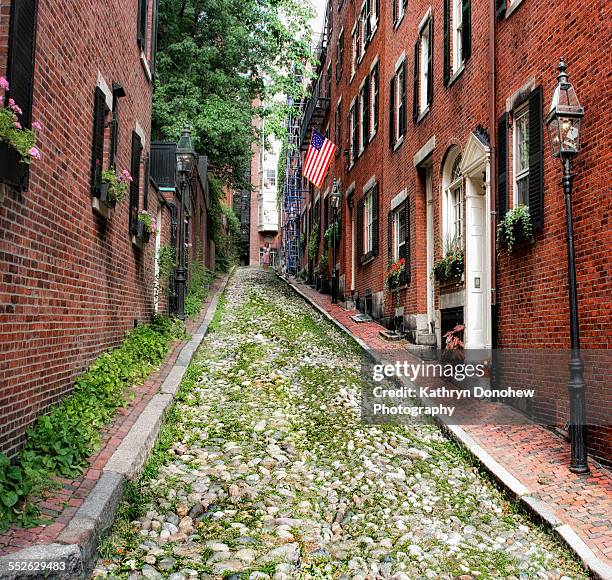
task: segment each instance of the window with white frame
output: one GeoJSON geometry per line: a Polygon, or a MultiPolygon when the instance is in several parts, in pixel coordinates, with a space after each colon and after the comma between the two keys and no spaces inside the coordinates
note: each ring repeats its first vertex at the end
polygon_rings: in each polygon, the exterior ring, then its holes
{"type": "Polygon", "coordinates": [[[351,34],[351,80],[356,73],[358,54],[358,27],[356,22],[351,34]]]}
{"type": "Polygon", "coordinates": [[[365,256],[373,250],[374,215],[373,208],[373,190],[372,190],[364,197],[364,233],[363,252],[365,256]]]}
{"type": "Polygon", "coordinates": [[[378,129],[379,109],[379,66],[377,62],[372,68],[370,75],[370,109],[371,113],[370,128],[370,140],[374,137],[378,129]]]}
{"type": "Polygon", "coordinates": [[[362,5],[358,23],[359,34],[358,32],[359,41],[358,45],[359,51],[359,56],[358,54],[359,61],[364,57],[367,43],[368,41],[368,19],[367,4],[367,0],[364,0],[362,5]]]}
{"type": "Polygon", "coordinates": [[[463,63],[462,46],[462,29],[463,23],[462,19],[463,9],[463,0],[452,0],[452,70],[453,74],[456,73],[463,63]]]}
{"type": "Polygon", "coordinates": [[[362,153],[368,140],[368,137],[365,133],[367,128],[366,115],[370,114],[366,109],[367,101],[366,92],[366,86],[365,83],[361,86],[359,93],[359,142],[357,149],[359,155],[362,153]]]}
{"type": "Polygon", "coordinates": [[[392,0],[393,16],[393,23],[395,27],[403,18],[405,11],[407,0],[392,0]]]}
{"type": "Polygon", "coordinates": [[[463,179],[461,171],[462,156],[458,151],[449,156],[444,172],[443,228],[444,238],[443,240],[445,252],[452,248],[463,247],[463,228],[464,224],[463,205],[463,179]]]}
{"type": "Polygon", "coordinates": [[[514,188],[513,200],[515,206],[520,204],[529,206],[529,111],[528,106],[523,106],[514,114],[513,129],[513,162],[514,188]]]}
{"type": "Polygon", "coordinates": [[[424,26],[420,35],[420,52],[419,75],[419,113],[423,113],[427,108],[429,104],[428,100],[429,66],[429,54],[430,42],[429,35],[430,33],[429,26],[424,26]]]}
{"type": "Polygon", "coordinates": [[[273,188],[276,187],[276,170],[272,169],[268,169],[265,173],[265,186],[273,188]]]}
{"type": "Polygon", "coordinates": [[[404,201],[393,213],[393,257],[392,255],[393,260],[398,260],[402,258],[407,259],[406,251],[407,247],[406,243],[408,222],[407,217],[407,207],[404,201]]]}

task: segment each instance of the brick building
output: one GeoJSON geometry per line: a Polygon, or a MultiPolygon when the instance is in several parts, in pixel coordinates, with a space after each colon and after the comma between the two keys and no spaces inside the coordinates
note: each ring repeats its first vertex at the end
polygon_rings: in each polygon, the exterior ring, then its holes
{"type": "MultiPolygon", "coordinates": [[[[100,353],[121,342],[125,332],[138,323],[149,320],[155,311],[168,311],[168,298],[156,292],[157,252],[161,245],[172,242],[176,221],[176,193],[151,180],[151,108],[156,48],[157,0],[66,3],[59,0],[0,0],[0,75],[8,78],[11,96],[22,108],[21,123],[28,128],[34,120],[42,125],[38,142],[43,156],[28,168],[8,145],[0,141],[0,435],[0,451],[12,455],[23,443],[26,427],[71,389],[74,380],[100,353]],[[127,169],[133,178],[125,199],[114,204],[108,202],[101,172],[110,168],[127,169]],[[155,234],[148,235],[138,215],[145,210],[160,226],[155,234]]],[[[192,247],[198,239],[206,240],[206,167],[200,163],[200,170],[193,178],[192,247]]]]}
{"type": "MultiPolygon", "coordinates": [[[[609,297],[611,284],[609,241],[612,233],[608,170],[610,157],[610,115],[605,111],[606,27],[609,10],[604,0],[549,4],[539,0],[498,0],[489,3],[466,0],[329,1],[320,47],[321,61],[311,98],[302,111],[302,151],[307,151],[312,127],[317,127],[339,146],[323,188],[305,193],[301,223],[308,238],[319,222],[319,257],[323,251],[323,233],[329,223],[328,197],[334,177],[342,184],[341,233],[338,256],[341,294],[390,328],[402,325],[411,344],[444,347],[443,334],[460,322],[465,348],[569,348],[565,214],[561,184],[561,164],[551,155],[544,122],[556,83],[556,67],[561,55],[567,60],[570,76],[585,110],[583,150],[575,161],[574,212],[582,347],[589,349],[610,349],[610,336],[602,331],[612,323],[609,297]],[[507,212],[518,205],[528,205],[534,236],[510,255],[496,250],[496,228],[507,212]],[[385,292],[385,274],[390,262],[405,257],[407,266],[398,293],[385,292]],[[459,255],[449,276],[434,276],[434,267],[443,258],[459,255]]],[[[605,383],[591,384],[590,416],[611,415],[610,391],[605,383]]],[[[612,458],[610,429],[591,429],[590,442],[593,453],[612,458]]],[[[562,428],[567,420],[567,399],[559,398],[554,421],[562,428]]],[[[312,276],[317,260],[310,262],[305,250],[301,266],[312,276]]]]}

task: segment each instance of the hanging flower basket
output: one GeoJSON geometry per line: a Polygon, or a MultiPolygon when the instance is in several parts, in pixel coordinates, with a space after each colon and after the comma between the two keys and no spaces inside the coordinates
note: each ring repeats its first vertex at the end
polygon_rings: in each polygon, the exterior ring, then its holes
{"type": "Polygon", "coordinates": [[[498,250],[505,249],[510,256],[515,249],[533,241],[534,231],[528,206],[522,205],[518,205],[507,212],[502,221],[498,224],[497,231],[497,246],[498,250]]]}
{"type": "Polygon", "coordinates": [[[464,272],[464,251],[461,249],[448,252],[444,258],[436,262],[433,267],[433,274],[436,281],[443,283],[459,280],[464,272]]]}
{"type": "Polygon", "coordinates": [[[133,180],[128,170],[124,170],[121,174],[117,175],[114,169],[109,169],[101,172],[101,181],[94,190],[94,196],[98,198],[100,202],[113,209],[117,202],[123,201],[127,193],[130,184],[133,180]]]}
{"type": "Polygon", "coordinates": [[[385,286],[387,290],[397,290],[404,283],[405,279],[404,275],[406,267],[406,261],[403,257],[399,259],[392,261],[389,268],[386,273],[385,286]]]}

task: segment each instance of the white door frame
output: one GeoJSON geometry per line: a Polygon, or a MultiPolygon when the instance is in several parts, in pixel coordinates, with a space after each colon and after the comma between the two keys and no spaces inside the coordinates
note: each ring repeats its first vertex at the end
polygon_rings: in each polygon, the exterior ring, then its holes
{"type": "Polygon", "coordinates": [[[473,133],[469,136],[462,161],[461,170],[465,181],[466,215],[466,242],[465,281],[466,293],[464,322],[465,326],[464,343],[466,349],[492,349],[491,294],[491,257],[490,253],[492,232],[489,217],[492,206],[490,180],[491,169],[490,164],[490,149],[473,133]]]}
{"type": "Polygon", "coordinates": [[[435,286],[432,274],[434,263],[435,241],[433,178],[433,169],[431,165],[424,166],[425,178],[426,202],[426,261],[427,283],[427,316],[429,332],[435,333],[435,286]]]}

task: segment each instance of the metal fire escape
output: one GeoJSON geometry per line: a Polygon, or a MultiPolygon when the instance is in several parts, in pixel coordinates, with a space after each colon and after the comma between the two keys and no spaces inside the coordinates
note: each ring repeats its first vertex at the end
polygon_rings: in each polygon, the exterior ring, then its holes
{"type": "Polygon", "coordinates": [[[300,268],[301,249],[300,244],[300,222],[303,196],[302,183],[302,168],[300,148],[300,125],[298,117],[293,114],[288,114],[287,121],[288,142],[286,158],[286,170],[283,186],[282,217],[282,252],[285,270],[288,274],[296,276],[300,268]]]}
{"type": "MultiPolygon", "coordinates": [[[[317,64],[317,76],[310,88],[310,96],[305,102],[296,104],[294,111],[287,116],[287,132],[288,136],[285,179],[283,185],[282,213],[281,217],[282,239],[281,251],[285,272],[295,277],[300,269],[301,257],[301,223],[302,203],[308,190],[303,186],[302,169],[302,152],[308,149],[312,127],[319,125],[329,109],[330,105],[331,75],[321,70],[325,61],[329,36],[328,22],[331,3],[329,3],[324,30],[313,54],[317,64]]],[[[293,104],[290,99],[289,104],[293,104]]]]}

